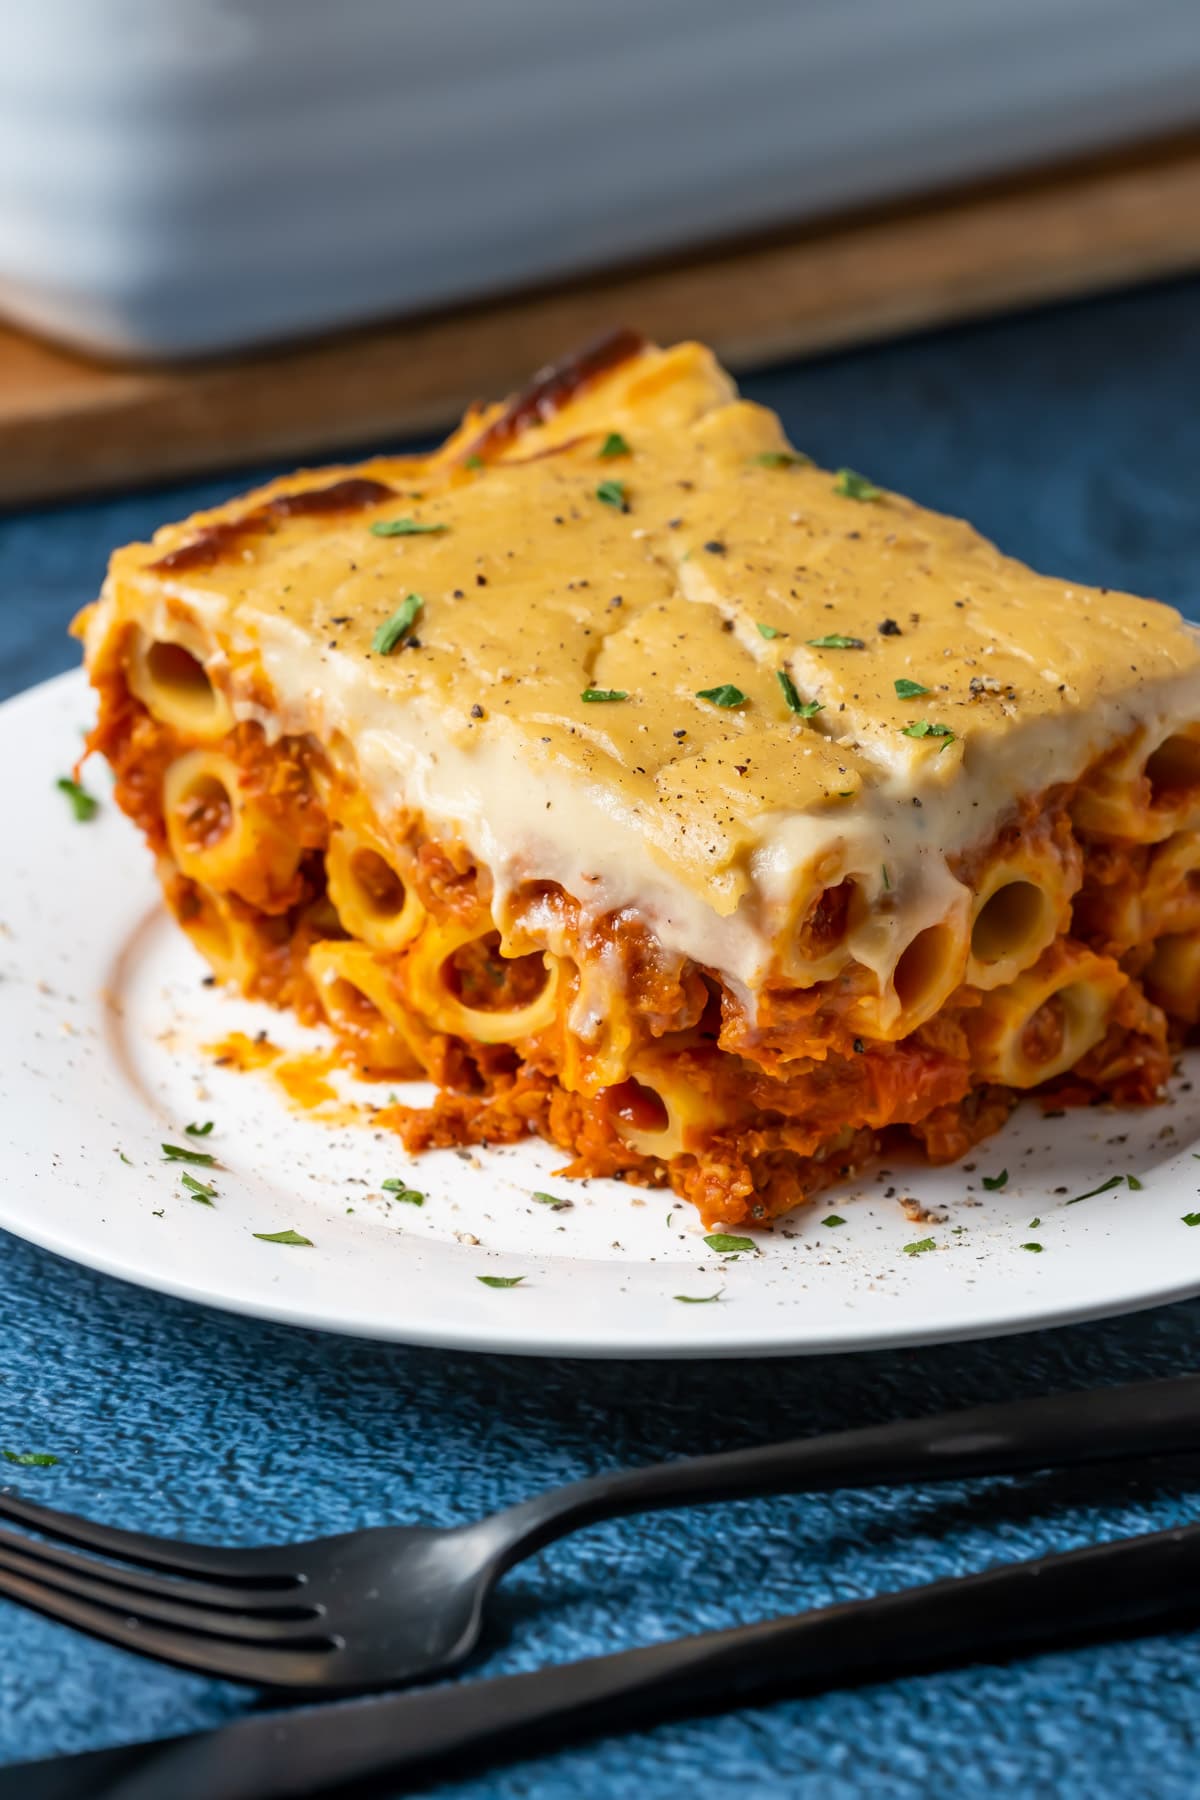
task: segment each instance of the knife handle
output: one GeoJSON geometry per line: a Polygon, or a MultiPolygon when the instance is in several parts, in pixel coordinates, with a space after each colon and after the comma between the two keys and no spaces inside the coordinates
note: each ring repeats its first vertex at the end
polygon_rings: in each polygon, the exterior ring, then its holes
{"type": "Polygon", "coordinates": [[[392,1781],[491,1751],[529,1751],[545,1745],[700,1711],[725,1710],[751,1702],[1031,1651],[1193,1617],[1200,1611],[1200,1524],[1041,1558],[823,1609],[536,1671],[317,1708],[248,1717],[215,1731],[0,1768],[0,1800],[266,1800],[298,1800],[386,1777],[392,1781]]]}

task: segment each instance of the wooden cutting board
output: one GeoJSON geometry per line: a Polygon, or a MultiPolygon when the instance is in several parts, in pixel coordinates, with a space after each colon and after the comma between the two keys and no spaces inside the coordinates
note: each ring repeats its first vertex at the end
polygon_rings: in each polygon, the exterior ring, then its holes
{"type": "Polygon", "coordinates": [[[0,505],[173,477],[209,468],[330,454],[447,424],[474,398],[502,395],[549,359],[620,322],[634,325],[661,342],[692,335],[708,340],[736,370],[785,357],[1200,267],[1200,131],[1160,143],[896,207],[842,217],[649,267],[605,273],[571,286],[506,297],[493,303],[391,323],[273,352],[187,365],[112,368],[0,326],[0,505]]]}

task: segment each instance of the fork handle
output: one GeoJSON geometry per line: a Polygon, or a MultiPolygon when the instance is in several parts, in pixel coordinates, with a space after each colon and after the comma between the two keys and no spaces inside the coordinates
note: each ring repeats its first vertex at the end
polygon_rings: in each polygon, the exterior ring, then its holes
{"type": "Polygon", "coordinates": [[[746,1496],[810,1492],[992,1475],[1200,1449],[1200,1375],[1186,1376],[1017,1400],[665,1463],[596,1477],[538,1495],[488,1520],[498,1539],[499,1566],[509,1568],[549,1542],[599,1520],[680,1505],[717,1502],[746,1496]]]}
{"type": "Polygon", "coordinates": [[[531,1672],[292,1713],[252,1716],[215,1731],[0,1769],[0,1800],[213,1800],[293,1800],[454,1761],[505,1745],[527,1754],[540,1746],[700,1711],[724,1710],[744,1703],[1015,1654],[1200,1613],[1200,1525],[1192,1526],[1069,1552],[816,1611],[531,1672]]]}

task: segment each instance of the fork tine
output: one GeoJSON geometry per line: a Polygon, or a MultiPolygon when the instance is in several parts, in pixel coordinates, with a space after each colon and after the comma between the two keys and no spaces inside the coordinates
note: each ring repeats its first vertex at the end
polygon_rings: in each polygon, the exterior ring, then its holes
{"type": "Polygon", "coordinates": [[[50,1592],[100,1605],[123,1616],[177,1627],[183,1631],[247,1643],[311,1642],[322,1633],[321,1614],[313,1607],[304,1616],[281,1619],[199,1606],[130,1591],[90,1573],[47,1570],[21,1552],[0,1549],[0,1571],[31,1580],[50,1592]]]}
{"type": "MultiPolygon", "coordinates": [[[[102,1525],[72,1514],[56,1511],[26,1500],[10,1490],[0,1490],[0,1517],[38,1532],[48,1538],[166,1572],[206,1575],[233,1581],[255,1580],[256,1564],[279,1556],[278,1547],[266,1547],[261,1550],[217,1547],[165,1539],[102,1525]]],[[[268,1579],[278,1579],[282,1571],[263,1566],[260,1573],[268,1579]]]]}
{"type": "Polygon", "coordinates": [[[45,1585],[0,1569],[0,1598],[8,1599],[96,1638],[128,1650],[198,1672],[264,1687],[321,1687],[330,1679],[336,1646],[275,1648],[230,1642],[158,1625],[145,1625],[90,1602],[48,1589],[45,1585]]]}
{"type": "Polygon", "coordinates": [[[0,1533],[0,1569],[34,1580],[55,1591],[87,1599],[129,1615],[218,1635],[263,1642],[319,1631],[323,1611],[311,1603],[301,1608],[294,1603],[282,1608],[278,1594],[272,1607],[256,1593],[249,1596],[253,1604],[242,1609],[232,1599],[232,1590],[210,1590],[193,1583],[154,1582],[151,1576],[125,1582],[123,1571],[82,1558],[51,1563],[37,1556],[37,1546],[27,1545],[8,1533],[0,1533]],[[205,1603],[206,1593],[215,1593],[215,1604],[205,1603]]]}
{"type": "Polygon", "coordinates": [[[142,1595],[241,1612],[264,1612],[304,1605],[305,1586],[299,1579],[289,1588],[276,1583],[253,1587],[244,1582],[216,1582],[182,1573],[169,1576],[148,1572],[139,1566],[104,1562],[93,1557],[0,1528],[0,1556],[10,1553],[30,1565],[30,1572],[48,1580],[47,1570],[56,1570],[108,1582],[130,1597],[142,1595]]]}

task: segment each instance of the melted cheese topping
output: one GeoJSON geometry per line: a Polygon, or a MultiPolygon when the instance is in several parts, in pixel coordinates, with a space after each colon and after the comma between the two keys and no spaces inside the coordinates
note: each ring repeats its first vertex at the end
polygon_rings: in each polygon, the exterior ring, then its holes
{"type": "Polygon", "coordinates": [[[663,941],[750,992],[781,959],[799,910],[819,887],[853,874],[869,901],[889,894],[886,916],[865,919],[852,949],[881,972],[914,930],[952,914],[962,894],[945,858],[990,837],[1021,796],[1077,776],[1108,748],[1142,727],[1151,741],[1200,715],[1200,650],[1170,607],[1035,575],[963,525],[890,493],[856,500],[832,474],[790,457],[776,417],[740,399],[704,348],[686,345],[633,357],[473,468],[464,452],[498,411],[477,417],[429,460],[376,459],[351,473],[395,490],[341,516],[280,512],[259,529],[234,529],[270,501],[327,487],[347,471],[305,472],[118,552],[86,633],[91,661],[130,619],[155,636],[200,641],[209,670],[242,718],[258,718],[270,733],[309,731],[352,763],[380,813],[415,807],[438,835],[460,835],[503,890],[527,879],[558,881],[595,914],[636,907],[663,941]],[[423,603],[408,640],[386,656],[373,649],[373,635],[411,593],[423,603]],[[154,566],[214,527],[227,538],[207,565],[154,566]],[[403,518],[436,530],[375,536],[371,524],[403,518]],[[745,697],[729,707],[698,695],[725,686],[745,697]],[[629,454],[600,454],[612,432],[626,440],[629,454]],[[587,689],[620,691],[622,700],[584,702],[587,689]],[[928,691],[901,699],[898,679],[928,691]]]}

